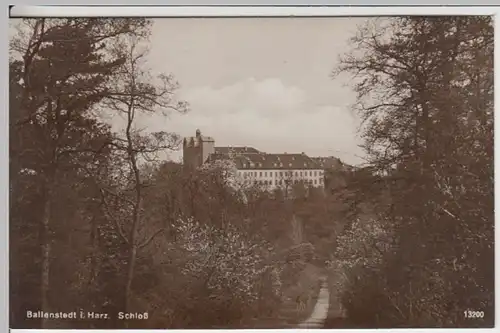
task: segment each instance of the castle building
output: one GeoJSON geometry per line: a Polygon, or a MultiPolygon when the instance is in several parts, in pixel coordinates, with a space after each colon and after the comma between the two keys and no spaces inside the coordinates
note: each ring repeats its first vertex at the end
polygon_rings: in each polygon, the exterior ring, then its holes
{"type": "Polygon", "coordinates": [[[183,141],[183,162],[185,166],[196,168],[205,163],[210,163],[217,160],[231,160],[237,167],[239,176],[243,178],[246,183],[253,184],[259,184],[270,190],[279,188],[285,189],[294,184],[302,182],[307,185],[315,187],[324,187],[324,170],[319,162],[303,153],[291,153],[271,154],[263,152],[251,147],[215,147],[215,140],[211,137],[204,136],[197,129],[195,137],[186,137],[183,141]]]}

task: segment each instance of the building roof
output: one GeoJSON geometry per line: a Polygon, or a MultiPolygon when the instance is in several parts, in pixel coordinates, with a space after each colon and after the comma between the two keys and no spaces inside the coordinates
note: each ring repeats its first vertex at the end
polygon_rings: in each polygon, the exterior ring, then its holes
{"type": "Polygon", "coordinates": [[[312,157],[312,159],[318,163],[321,167],[327,169],[331,168],[336,169],[342,169],[344,165],[340,159],[332,156],[330,157],[312,157]]]}
{"type": "Polygon", "coordinates": [[[212,137],[202,135],[200,130],[198,129],[197,129],[195,134],[197,135],[193,136],[185,137],[183,141],[184,143],[184,145],[192,146],[196,146],[201,142],[215,142],[214,138],[212,137]]]}
{"type": "Polygon", "coordinates": [[[259,153],[261,152],[252,147],[248,147],[244,146],[246,147],[215,147],[215,153],[218,154],[227,154],[231,153],[236,154],[246,154],[259,153]]]}
{"type": "MultiPolygon", "coordinates": [[[[238,169],[275,169],[279,170],[288,169],[323,169],[319,164],[303,153],[299,154],[290,154],[286,153],[282,154],[269,154],[260,152],[258,153],[245,153],[241,154],[235,153],[232,159],[238,169]]],[[[219,153],[210,154],[209,161],[230,159],[229,154],[219,153]]]]}
{"type": "Polygon", "coordinates": [[[209,136],[200,135],[198,138],[202,141],[205,142],[215,142],[214,138],[209,136]]]}
{"type": "Polygon", "coordinates": [[[200,142],[213,142],[215,141],[212,137],[204,136],[201,135],[197,137],[185,137],[183,141],[183,144],[189,146],[198,146],[200,142]]]}

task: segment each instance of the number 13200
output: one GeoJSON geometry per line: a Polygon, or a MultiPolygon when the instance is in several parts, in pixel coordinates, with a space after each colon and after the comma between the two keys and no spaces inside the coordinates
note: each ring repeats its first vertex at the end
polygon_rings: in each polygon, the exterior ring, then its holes
{"type": "Polygon", "coordinates": [[[464,317],[467,318],[473,319],[474,318],[484,318],[484,312],[482,311],[472,311],[466,310],[468,311],[464,311],[464,317]]]}

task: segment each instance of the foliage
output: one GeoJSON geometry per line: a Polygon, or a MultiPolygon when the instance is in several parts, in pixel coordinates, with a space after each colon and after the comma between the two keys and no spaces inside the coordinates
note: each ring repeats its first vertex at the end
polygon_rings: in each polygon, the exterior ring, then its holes
{"type": "MultiPolygon", "coordinates": [[[[81,19],[24,19],[16,36],[11,41],[10,68],[10,220],[11,328],[166,328],[261,327],[269,319],[275,326],[284,325],[280,316],[289,290],[302,294],[313,294],[320,268],[335,249],[337,236],[346,224],[340,212],[347,206],[338,200],[345,184],[343,173],[332,173],[331,191],[326,192],[287,182],[286,191],[269,193],[257,185],[250,185],[239,177],[234,164],[228,161],[215,161],[196,170],[161,160],[161,151],[178,149],[179,138],[176,133],[141,131],[137,121],[140,114],[186,113],[189,105],[175,97],[179,84],[172,75],[155,73],[147,67],[147,40],[152,22],[145,19],[81,19]],[[110,314],[111,320],[37,321],[25,318],[27,309],[105,312],[110,314]],[[125,322],[116,318],[119,311],[148,312],[152,320],[125,322]],[[123,122],[113,128],[108,125],[109,115],[123,122]]],[[[439,181],[446,189],[454,186],[442,171],[439,181]]],[[[359,232],[355,231],[339,241],[344,245],[359,232]]],[[[457,189],[451,196],[444,190],[450,201],[456,199],[457,189]]],[[[292,322],[301,319],[292,311],[292,322]]]]}
{"type": "Polygon", "coordinates": [[[200,169],[203,174],[209,174],[220,178],[223,182],[223,186],[229,189],[244,203],[248,202],[247,194],[245,193],[252,189],[252,185],[247,184],[242,177],[238,175],[238,170],[235,163],[230,160],[217,160],[212,163],[202,165],[200,169]]]}
{"type": "MultiPolygon", "coordinates": [[[[106,44],[129,34],[143,34],[147,27],[147,21],[143,19],[100,20],[96,19],[27,19],[22,21],[17,35],[11,39],[10,70],[10,155],[11,197],[16,199],[11,202],[11,239],[17,246],[12,249],[11,271],[15,279],[22,279],[19,283],[13,286],[12,317],[15,326],[33,325],[33,321],[25,317],[25,303],[46,311],[55,308],[70,306],[64,300],[55,298],[50,290],[61,283],[52,269],[68,268],[68,275],[63,275],[70,286],[68,297],[74,299],[73,307],[86,305],[88,294],[80,287],[79,274],[89,274],[94,278],[98,264],[98,260],[91,260],[90,267],[75,265],[86,260],[90,248],[92,253],[96,244],[99,218],[94,218],[98,210],[92,203],[97,194],[92,188],[92,180],[79,167],[94,171],[106,162],[108,152],[105,145],[110,135],[109,127],[95,118],[94,111],[108,92],[109,83],[122,63],[122,59],[106,56],[106,44]],[[59,253],[74,253],[71,261],[74,265],[61,265],[53,260],[59,253]],[[78,242],[73,241],[74,233],[81,236],[78,242]],[[27,266],[25,256],[33,263],[27,266]]],[[[41,324],[46,327],[52,323],[45,321],[41,324]]]]}
{"type": "MultiPolygon", "coordinates": [[[[248,239],[233,225],[226,226],[223,230],[207,225],[201,225],[190,218],[185,221],[181,221],[176,228],[178,233],[177,243],[185,253],[186,265],[181,269],[183,274],[192,276],[206,281],[206,287],[213,292],[217,293],[227,289],[231,290],[232,297],[238,298],[243,302],[253,302],[259,297],[256,287],[256,282],[267,269],[263,262],[273,249],[270,244],[261,239],[248,239]]],[[[279,280],[273,281],[273,285],[279,285],[279,280]]],[[[279,294],[279,290],[273,290],[274,294],[279,294]]]]}
{"type": "Polygon", "coordinates": [[[351,318],[362,321],[367,327],[445,327],[490,326],[493,322],[493,106],[493,29],[490,17],[407,17],[373,20],[359,31],[353,41],[354,51],[342,58],[337,73],[348,72],[356,78],[357,103],[354,107],[364,120],[363,134],[372,172],[357,182],[354,192],[357,202],[364,202],[387,234],[390,247],[375,257],[365,255],[377,250],[372,235],[366,239],[364,228],[353,228],[350,239],[361,239],[366,252],[353,254],[363,263],[360,267],[346,269],[351,283],[344,294],[344,301],[351,318]],[[485,320],[470,321],[462,314],[467,308],[485,312],[485,320]],[[369,308],[365,304],[373,304],[375,299],[385,307],[369,308]]]}

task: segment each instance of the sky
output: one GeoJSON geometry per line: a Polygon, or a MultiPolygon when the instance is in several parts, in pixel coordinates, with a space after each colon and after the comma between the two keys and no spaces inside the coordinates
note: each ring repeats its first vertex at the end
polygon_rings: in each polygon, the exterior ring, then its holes
{"type": "MultiPolygon", "coordinates": [[[[359,120],[348,107],[355,101],[355,94],[349,86],[350,77],[332,79],[331,75],[340,55],[350,50],[349,40],[356,32],[356,27],[366,19],[360,18],[162,18],[154,20],[148,64],[153,74],[162,72],[173,74],[180,84],[178,96],[190,104],[190,112],[184,115],[172,113],[167,117],[159,116],[141,118],[140,125],[152,131],[172,131],[184,136],[192,136],[198,128],[203,134],[214,138],[216,146],[250,146],[267,153],[299,153],[304,152],[310,156],[335,156],[350,164],[362,163],[363,152],[358,146],[361,142],[357,132],[359,120]]],[[[175,153],[170,156],[175,159],[180,158],[180,153],[175,153]]]]}
{"type": "MultiPolygon", "coordinates": [[[[355,101],[355,94],[350,86],[350,79],[347,75],[333,79],[330,74],[337,64],[339,56],[350,50],[349,39],[355,35],[358,25],[364,22],[366,18],[315,17],[311,18],[162,18],[154,19],[146,65],[153,75],[162,73],[173,74],[180,85],[176,96],[190,104],[190,112],[186,114],[171,113],[167,116],[141,116],[137,126],[150,131],[165,131],[174,132],[182,136],[193,136],[198,128],[204,135],[214,137],[216,146],[249,146],[268,153],[305,153],[311,156],[335,156],[352,165],[363,162],[363,150],[357,146],[361,143],[358,133],[359,119],[349,108],[355,101]]],[[[168,154],[173,160],[180,160],[181,151],[168,154]]],[[[11,20],[9,30],[11,34],[15,31],[16,20],[11,20]]],[[[119,118],[108,119],[118,126],[119,118]]]]}

